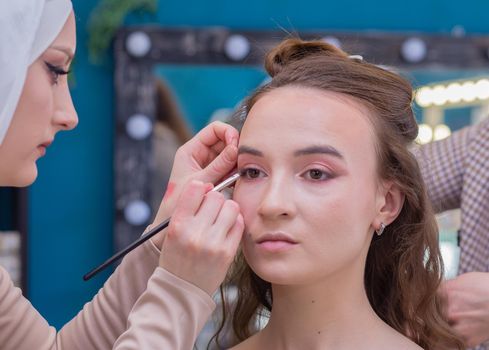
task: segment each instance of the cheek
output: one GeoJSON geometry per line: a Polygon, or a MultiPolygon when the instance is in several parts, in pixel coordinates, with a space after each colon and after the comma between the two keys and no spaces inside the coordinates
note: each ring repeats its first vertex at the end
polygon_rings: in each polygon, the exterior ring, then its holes
{"type": "Polygon", "coordinates": [[[23,119],[31,125],[35,125],[41,128],[40,131],[44,131],[43,128],[49,126],[54,113],[54,101],[53,94],[56,87],[51,84],[51,79],[44,66],[44,62],[38,60],[30,66],[27,75],[26,80],[18,106],[18,111],[22,116],[23,119]]]}
{"type": "Polygon", "coordinates": [[[241,213],[243,216],[245,224],[245,227],[249,227],[251,222],[256,215],[257,211],[259,194],[258,191],[258,187],[245,183],[240,183],[236,184],[233,194],[233,200],[239,204],[241,213]]]}
{"type": "Polygon", "coordinates": [[[315,239],[317,249],[324,249],[327,247],[334,252],[339,252],[352,249],[356,250],[364,245],[369,240],[368,234],[372,216],[371,214],[372,210],[367,194],[356,193],[354,184],[350,184],[343,186],[336,191],[332,191],[325,195],[315,198],[315,205],[309,205],[314,202],[312,200],[302,205],[305,221],[309,227],[310,232],[319,234],[311,234],[311,238],[315,239]]]}
{"type": "Polygon", "coordinates": [[[20,103],[20,105],[24,113],[30,118],[30,122],[34,124],[49,124],[54,113],[53,87],[50,82],[47,74],[43,71],[41,67],[32,67],[32,71],[29,72],[20,103]]]}

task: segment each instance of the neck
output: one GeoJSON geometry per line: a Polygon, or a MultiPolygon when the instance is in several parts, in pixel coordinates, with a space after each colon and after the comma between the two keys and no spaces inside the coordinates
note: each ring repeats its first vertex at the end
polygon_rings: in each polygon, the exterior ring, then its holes
{"type": "Polygon", "coordinates": [[[362,348],[366,341],[376,333],[373,329],[380,329],[386,326],[375,313],[369,302],[364,288],[363,275],[363,269],[355,269],[362,272],[343,271],[323,281],[307,285],[285,286],[273,285],[273,305],[271,317],[266,327],[262,332],[262,339],[268,344],[266,348],[294,349],[298,348],[317,349],[347,349],[362,348]]]}

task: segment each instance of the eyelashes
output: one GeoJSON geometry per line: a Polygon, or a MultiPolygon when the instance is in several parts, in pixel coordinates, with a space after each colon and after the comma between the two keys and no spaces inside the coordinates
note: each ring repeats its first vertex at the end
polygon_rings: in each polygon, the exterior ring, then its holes
{"type": "Polygon", "coordinates": [[[54,85],[55,84],[59,83],[58,82],[59,77],[65,75],[69,74],[70,72],[69,70],[67,71],[62,68],[59,66],[57,66],[45,61],[45,63],[52,76],[54,85]]]}
{"type": "Polygon", "coordinates": [[[264,176],[264,174],[261,170],[254,168],[244,168],[239,171],[240,177],[249,180],[258,178],[264,176]]]}
{"type": "MultiPolygon", "coordinates": [[[[334,174],[330,172],[323,169],[317,168],[311,168],[302,172],[301,175],[304,179],[314,182],[319,182],[328,180],[334,178],[334,174]]],[[[261,170],[256,168],[248,167],[250,168],[244,168],[239,170],[240,178],[250,181],[268,176],[261,170]]]]}

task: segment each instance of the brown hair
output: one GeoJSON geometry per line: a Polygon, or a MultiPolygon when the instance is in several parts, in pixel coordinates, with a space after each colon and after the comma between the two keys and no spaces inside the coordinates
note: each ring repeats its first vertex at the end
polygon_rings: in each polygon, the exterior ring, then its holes
{"type": "Polygon", "coordinates": [[[174,131],[177,138],[180,144],[183,144],[189,140],[192,136],[181,112],[178,106],[171,90],[166,82],[160,78],[156,82],[156,121],[167,125],[170,129],[174,131]]]}
{"type": "MultiPolygon", "coordinates": [[[[351,97],[370,109],[369,117],[375,128],[378,171],[379,178],[392,181],[396,184],[405,197],[402,209],[395,221],[388,226],[381,237],[374,235],[369,250],[365,267],[364,284],[369,301],[379,317],[392,327],[425,349],[433,349],[437,347],[463,349],[463,343],[453,332],[442,314],[442,302],[437,293],[443,275],[443,266],[438,244],[438,232],[435,219],[417,162],[408,149],[417,135],[418,129],[412,109],[412,87],[408,81],[394,73],[354,57],[331,45],[318,41],[303,41],[299,39],[287,39],[270,51],[266,57],[265,68],[273,79],[249,97],[243,106],[243,115],[247,115],[256,101],[269,91],[286,86],[296,86],[336,92],[351,97]]],[[[240,253],[227,280],[238,287],[238,298],[232,317],[232,325],[237,340],[242,341],[256,331],[255,323],[260,312],[271,311],[273,298],[270,284],[256,275],[246,263],[240,253]]]]}

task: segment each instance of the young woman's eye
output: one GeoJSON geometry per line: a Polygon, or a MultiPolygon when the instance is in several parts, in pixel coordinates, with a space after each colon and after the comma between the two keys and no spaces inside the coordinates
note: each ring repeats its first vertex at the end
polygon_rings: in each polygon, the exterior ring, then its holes
{"type": "Polygon", "coordinates": [[[240,173],[241,177],[247,179],[254,179],[259,178],[264,176],[264,173],[258,169],[254,168],[246,168],[240,171],[240,173]]]}
{"type": "Polygon", "coordinates": [[[323,170],[319,169],[310,169],[309,171],[308,169],[304,175],[307,179],[317,181],[330,179],[332,176],[331,174],[323,170]]]}
{"type": "Polygon", "coordinates": [[[53,82],[53,84],[58,84],[59,75],[60,76],[69,74],[69,71],[64,70],[64,69],[59,66],[54,65],[47,62],[45,62],[46,65],[48,69],[52,76],[53,82]]]}

